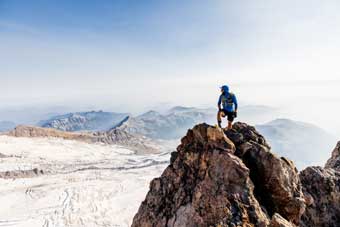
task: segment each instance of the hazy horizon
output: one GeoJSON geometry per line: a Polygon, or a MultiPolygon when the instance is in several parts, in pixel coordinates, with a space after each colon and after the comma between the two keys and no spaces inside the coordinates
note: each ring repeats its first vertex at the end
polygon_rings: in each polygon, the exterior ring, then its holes
{"type": "Polygon", "coordinates": [[[176,0],[159,2],[154,0],[144,2],[129,0],[106,1],[96,2],[85,0],[81,4],[64,0],[56,1],[37,1],[0,0],[0,59],[2,63],[0,70],[1,108],[60,106],[70,106],[76,109],[92,108],[137,113],[159,105],[208,106],[215,107],[221,84],[228,84],[235,93],[242,105],[251,104],[272,106],[285,110],[282,115],[298,120],[306,121],[340,134],[336,126],[339,122],[340,108],[337,107],[340,102],[340,80],[338,59],[340,59],[340,3],[336,1],[255,1],[182,1],[176,0]]]}

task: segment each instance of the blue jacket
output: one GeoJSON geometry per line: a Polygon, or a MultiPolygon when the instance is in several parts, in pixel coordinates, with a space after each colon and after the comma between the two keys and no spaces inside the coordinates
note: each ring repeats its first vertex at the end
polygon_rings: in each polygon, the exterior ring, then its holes
{"type": "Polygon", "coordinates": [[[224,94],[221,94],[218,101],[218,105],[219,107],[222,103],[223,110],[230,112],[234,112],[238,107],[238,105],[236,97],[233,93],[228,92],[224,92],[224,94]]]}

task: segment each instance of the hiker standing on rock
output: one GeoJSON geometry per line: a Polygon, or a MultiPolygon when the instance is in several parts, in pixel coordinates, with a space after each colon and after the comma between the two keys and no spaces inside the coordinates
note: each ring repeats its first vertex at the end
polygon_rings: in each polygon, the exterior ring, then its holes
{"type": "Polygon", "coordinates": [[[233,93],[229,92],[229,88],[226,84],[221,87],[221,94],[218,101],[218,108],[219,110],[217,116],[218,126],[221,128],[222,117],[226,117],[227,115],[228,125],[227,129],[231,129],[233,120],[237,117],[237,113],[238,105],[236,97],[233,93]],[[222,107],[221,109],[221,105],[222,103],[222,107]]]}

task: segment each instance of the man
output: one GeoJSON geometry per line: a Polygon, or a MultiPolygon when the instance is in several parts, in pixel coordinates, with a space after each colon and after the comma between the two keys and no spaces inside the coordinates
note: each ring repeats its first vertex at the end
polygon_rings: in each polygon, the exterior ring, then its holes
{"type": "Polygon", "coordinates": [[[221,128],[222,117],[226,117],[227,115],[228,123],[228,127],[226,128],[231,129],[232,127],[232,123],[235,117],[237,117],[237,113],[238,105],[236,97],[233,93],[229,92],[229,88],[226,84],[221,87],[221,94],[218,101],[218,108],[219,110],[217,116],[218,126],[221,128]],[[222,107],[221,109],[221,105],[222,103],[222,107]]]}

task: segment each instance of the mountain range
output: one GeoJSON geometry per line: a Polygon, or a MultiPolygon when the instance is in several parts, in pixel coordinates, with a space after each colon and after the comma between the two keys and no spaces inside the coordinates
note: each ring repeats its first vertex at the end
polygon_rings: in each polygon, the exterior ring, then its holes
{"type": "MultiPolygon", "coordinates": [[[[108,131],[117,132],[120,136],[124,135],[126,145],[126,138],[148,138],[149,141],[156,140],[178,140],[190,128],[197,124],[204,122],[208,123],[212,125],[216,124],[216,108],[201,108],[176,106],[162,112],[159,112],[151,110],[136,116],[125,113],[106,112],[100,111],[77,112],[53,116],[45,120],[41,121],[36,125],[45,128],[54,128],[62,131],[75,132],[85,132],[100,133],[102,138],[104,134],[109,135],[108,131]]],[[[278,110],[272,107],[264,106],[249,105],[240,107],[237,121],[241,120],[251,124],[256,124],[256,128],[265,136],[272,147],[279,155],[291,157],[295,162],[298,168],[300,169],[308,165],[317,165],[327,160],[327,153],[336,140],[335,137],[317,126],[307,123],[295,121],[288,119],[279,119],[273,120],[278,114],[278,110]],[[317,149],[318,153],[312,153],[312,151],[317,149]]],[[[3,124],[3,128],[7,130],[14,127],[13,123],[8,122],[3,124]]],[[[222,125],[226,124],[225,118],[222,125]]]]}
{"type": "Polygon", "coordinates": [[[83,112],[69,113],[64,115],[60,115],[54,116],[46,120],[40,121],[37,126],[48,128],[53,128],[58,129],[64,131],[99,131],[108,130],[114,125],[118,123],[128,115],[124,113],[120,113],[97,111],[91,111],[89,112],[83,112]]]}
{"type": "Polygon", "coordinates": [[[189,128],[196,124],[200,122],[211,122],[215,115],[215,111],[212,109],[204,109],[185,107],[175,107],[162,114],[155,111],[149,111],[145,113],[135,117],[130,117],[124,120],[116,127],[134,134],[141,134],[154,139],[177,139],[181,137],[189,128]]]}

